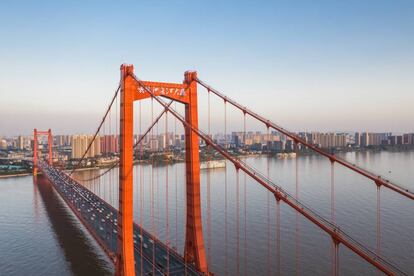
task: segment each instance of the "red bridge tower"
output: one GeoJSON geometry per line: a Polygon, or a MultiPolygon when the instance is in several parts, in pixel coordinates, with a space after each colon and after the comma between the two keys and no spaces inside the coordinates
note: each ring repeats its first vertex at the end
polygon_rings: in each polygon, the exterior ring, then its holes
{"type": "Polygon", "coordinates": [[[48,161],[49,165],[52,165],[52,152],[53,142],[51,128],[47,131],[39,131],[36,129],[34,129],[34,134],[33,153],[33,175],[36,176],[38,170],[37,166],[38,156],[38,136],[41,135],[47,135],[48,139],[48,150],[49,148],[48,161]]]}
{"type": "MultiPolygon", "coordinates": [[[[151,90],[155,96],[162,96],[181,103],[185,105],[185,120],[192,126],[198,129],[197,91],[196,72],[186,71],[183,84],[140,81],[135,77],[133,65],[124,65],[121,68],[120,134],[120,158],[119,191],[118,238],[118,261],[116,269],[116,275],[135,275],[133,239],[133,102],[151,97],[143,87],[151,90]]],[[[184,255],[186,261],[194,264],[199,271],[207,273],[207,265],[203,240],[201,213],[200,186],[199,139],[197,135],[189,129],[185,127],[186,171],[186,233],[184,255]]]]}

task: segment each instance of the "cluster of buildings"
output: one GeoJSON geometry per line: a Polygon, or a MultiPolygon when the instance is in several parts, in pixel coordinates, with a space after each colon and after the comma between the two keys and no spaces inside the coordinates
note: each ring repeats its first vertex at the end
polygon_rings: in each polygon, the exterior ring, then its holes
{"type": "MultiPolygon", "coordinates": [[[[165,134],[153,135],[148,134],[142,139],[137,135],[134,136],[134,144],[141,140],[140,147],[137,147],[138,150],[146,150],[154,152],[166,151],[172,148],[182,148],[184,145],[184,135],[175,135],[172,133],[163,133],[165,134]]],[[[106,135],[104,136],[97,136],[93,142],[86,155],[88,157],[111,156],[119,153],[119,136],[115,135],[106,135]]],[[[73,135],[71,138],[71,159],[80,159],[93,139],[93,135],[73,135]]]]}
{"type": "MultiPolygon", "coordinates": [[[[331,148],[360,147],[365,147],[387,145],[414,145],[414,133],[408,133],[400,135],[395,135],[391,133],[385,133],[357,132],[353,133],[347,132],[330,132],[326,133],[322,132],[299,132],[298,135],[307,142],[322,148],[330,149],[331,148]]],[[[216,139],[219,143],[224,144],[226,143],[233,147],[237,148],[242,147],[256,150],[285,151],[289,151],[294,150],[294,143],[292,139],[275,131],[264,134],[260,132],[233,132],[230,137],[219,137],[216,139]]]]}
{"type": "MultiPolygon", "coordinates": [[[[270,134],[264,134],[260,132],[233,132],[229,141],[231,146],[236,148],[241,147],[254,148],[252,149],[259,150],[266,149],[272,151],[290,151],[294,150],[294,143],[292,139],[273,130],[270,134]]],[[[305,132],[301,132],[297,134],[307,142],[318,146],[322,148],[345,147],[351,143],[351,136],[346,133],[333,133],[311,132],[309,133],[305,132]]]]}
{"type": "Polygon", "coordinates": [[[391,133],[370,133],[366,132],[362,133],[356,132],[354,136],[354,145],[362,147],[372,146],[387,145],[414,145],[414,133],[408,133],[401,135],[394,135],[391,133]]]}
{"type": "Polygon", "coordinates": [[[340,148],[348,146],[351,142],[350,135],[347,133],[335,133],[331,132],[331,133],[312,132],[310,133],[300,133],[300,136],[310,143],[316,145],[321,148],[340,148]]]}
{"type": "MultiPolygon", "coordinates": [[[[88,148],[89,144],[93,141],[93,136],[89,135],[73,135],[71,139],[71,158],[74,159],[78,159],[83,157],[83,155],[88,148]]],[[[101,142],[100,144],[101,137],[98,136],[93,142],[88,151],[86,154],[86,158],[95,157],[101,155],[101,142]]]]}
{"type": "MultiPolygon", "coordinates": [[[[346,148],[350,147],[359,148],[392,145],[414,145],[414,133],[409,133],[398,135],[388,132],[381,133],[367,132],[357,132],[353,133],[347,132],[299,132],[298,135],[309,143],[316,145],[321,148],[346,148]]],[[[223,147],[234,149],[262,151],[272,151],[276,152],[293,151],[295,146],[293,140],[276,131],[268,133],[264,133],[257,131],[250,131],[248,132],[233,132],[226,136],[222,134],[216,134],[212,137],[214,141],[223,147]]],[[[64,161],[81,158],[93,139],[93,135],[53,135],[54,159],[64,161]]],[[[137,135],[134,136],[134,144],[141,140],[141,145],[138,150],[153,152],[162,152],[174,150],[183,150],[185,143],[185,135],[168,132],[156,135],[152,134],[148,134],[142,139],[137,135]]],[[[1,157],[11,159],[30,159],[33,146],[33,136],[18,136],[10,138],[0,138],[0,151],[1,157]]],[[[109,157],[116,156],[119,152],[119,137],[116,135],[105,135],[103,136],[97,136],[86,155],[89,158],[109,157]]],[[[39,149],[47,149],[47,140],[39,140],[39,149]]],[[[204,145],[202,140],[200,140],[201,149],[204,145]]]]}
{"type": "Polygon", "coordinates": [[[0,150],[6,150],[9,148],[11,148],[21,150],[30,150],[32,147],[32,140],[33,138],[26,136],[19,136],[12,139],[2,138],[0,138],[0,150]]]}

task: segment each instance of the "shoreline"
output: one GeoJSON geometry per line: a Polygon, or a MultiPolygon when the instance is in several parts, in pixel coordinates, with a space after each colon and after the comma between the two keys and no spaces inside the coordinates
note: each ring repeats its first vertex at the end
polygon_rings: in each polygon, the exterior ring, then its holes
{"type": "Polygon", "coordinates": [[[19,174],[14,174],[4,175],[0,175],[0,179],[6,178],[19,177],[28,176],[34,174],[32,173],[23,173],[19,174]]]}
{"type": "MultiPolygon", "coordinates": [[[[336,151],[335,154],[345,154],[351,152],[359,153],[370,152],[383,152],[381,151],[390,152],[395,152],[393,153],[402,152],[409,152],[414,151],[414,148],[408,147],[410,148],[368,148],[361,150],[362,149],[354,150],[346,150],[336,151]]],[[[236,155],[237,159],[238,158],[244,159],[250,157],[254,157],[267,156],[276,157],[277,153],[253,153],[251,154],[246,154],[236,155]]],[[[10,174],[0,175],[0,179],[4,179],[18,177],[22,177],[32,175],[34,174],[26,172],[24,173],[10,174]]],[[[96,167],[80,168],[75,171],[84,171],[98,170],[105,169],[111,167],[111,165],[106,165],[108,166],[96,167]]],[[[160,166],[168,164],[179,163],[185,162],[182,160],[176,160],[167,162],[160,161],[154,162],[153,165],[160,166]]],[[[299,152],[299,156],[310,156],[316,153],[309,151],[304,152],[299,152]]],[[[144,161],[134,160],[134,165],[139,164],[144,164],[151,165],[151,162],[144,161]]],[[[68,172],[72,171],[72,169],[66,169],[63,171],[68,172]]],[[[214,160],[225,160],[222,158],[217,158],[214,160]]],[[[199,160],[203,162],[207,160],[199,160]]]]}

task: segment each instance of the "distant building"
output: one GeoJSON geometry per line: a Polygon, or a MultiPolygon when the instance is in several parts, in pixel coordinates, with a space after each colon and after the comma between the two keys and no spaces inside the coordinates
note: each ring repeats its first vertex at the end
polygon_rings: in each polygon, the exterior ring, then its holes
{"type": "Polygon", "coordinates": [[[285,150],[289,151],[293,151],[294,149],[294,144],[293,140],[289,139],[287,141],[286,139],[285,146],[285,150]]]}
{"type": "Polygon", "coordinates": [[[59,147],[68,146],[72,145],[71,144],[71,136],[69,135],[55,135],[54,138],[54,144],[59,147]]]}
{"type": "Polygon", "coordinates": [[[397,143],[397,139],[395,135],[392,135],[388,137],[389,145],[396,145],[397,143]]]}
{"type": "Polygon", "coordinates": [[[347,134],[345,133],[326,133],[312,132],[311,137],[312,143],[322,148],[343,147],[347,146],[347,134]]]}
{"type": "Polygon", "coordinates": [[[410,145],[414,144],[414,133],[409,133],[407,134],[403,134],[403,144],[410,144],[410,145]]]}
{"type": "Polygon", "coordinates": [[[354,145],[356,146],[360,146],[361,144],[361,134],[358,132],[356,132],[354,136],[354,145]]]}
{"type": "Polygon", "coordinates": [[[278,151],[276,152],[283,151],[285,149],[284,144],[284,142],[282,141],[270,141],[268,142],[269,150],[272,151],[278,151]]]}
{"type": "Polygon", "coordinates": [[[20,150],[23,150],[25,147],[25,140],[23,136],[18,136],[17,148],[20,150]]]}
{"type": "Polygon", "coordinates": [[[166,134],[162,134],[158,136],[158,150],[160,150],[161,151],[166,149],[167,147],[167,136],[166,134]]]}
{"type": "Polygon", "coordinates": [[[370,133],[368,134],[370,143],[369,144],[374,146],[381,145],[383,140],[387,140],[388,136],[388,134],[386,133],[370,133]]]}
{"type": "Polygon", "coordinates": [[[159,151],[159,140],[157,139],[151,139],[150,142],[150,150],[153,151],[159,151]]]}
{"type": "MultiPolygon", "coordinates": [[[[74,135],[73,134],[71,143],[72,147],[72,157],[73,159],[77,159],[82,158],[83,155],[87,149],[93,138],[93,136],[89,135],[74,135]]],[[[100,138],[98,135],[95,140],[93,142],[86,155],[84,156],[89,157],[95,157],[101,155],[101,147],[100,138]]]]}
{"type": "Polygon", "coordinates": [[[100,138],[100,145],[102,154],[111,154],[118,153],[119,151],[119,137],[116,135],[105,135],[100,138]]]}
{"type": "Polygon", "coordinates": [[[369,146],[370,144],[369,137],[369,133],[365,132],[363,133],[362,133],[361,137],[361,141],[360,145],[364,147],[369,146]]]}
{"type": "Polygon", "coordinates": [[[0,139],[0,149],[5,150],[7,149],[7,141],[4,139],[0,139]]]}

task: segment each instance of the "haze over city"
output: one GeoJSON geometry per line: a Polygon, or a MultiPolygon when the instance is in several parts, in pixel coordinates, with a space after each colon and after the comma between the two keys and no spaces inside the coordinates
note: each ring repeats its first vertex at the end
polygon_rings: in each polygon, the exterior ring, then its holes
{"type": "MultiPolygon", "coordinates": [[[[181,82],[185,70],[197,70],[200,79],[214,80],[210,83],[241,103],[294,131],[367,131],[403,133],[413,131],[414,74],[414,1],[264,1],[259,5],[249,1],[128,1],[120,3],[109,1],[73,1],[62,3],[51,1],[1,1],[0,6],[0,61],[0,135],[29,135],[35,127],[53,129],[56,134],[92,133],[119,81],[119,65],[125,62],[135,65],[137,75],[143,79],[181,82]]],[[[216,110],[211,118],[215,122],[222,122],[222,110],[216,110]]],[[[233,131],[242,129],[242,122],[231,126],[233,131]]],[[[218,126],[213,132],[222,131],[218,126]]]]}
{"type": "Polygon", "coordinates": [[[196,1],[192,0],[148,1],[79,1],[0,1],[0,228],[0,275],[121,276],[166,275],[170,276],[251,275],[281,276],[300,275],[414,275],[414,0],[352,0],[196,1]]]}

